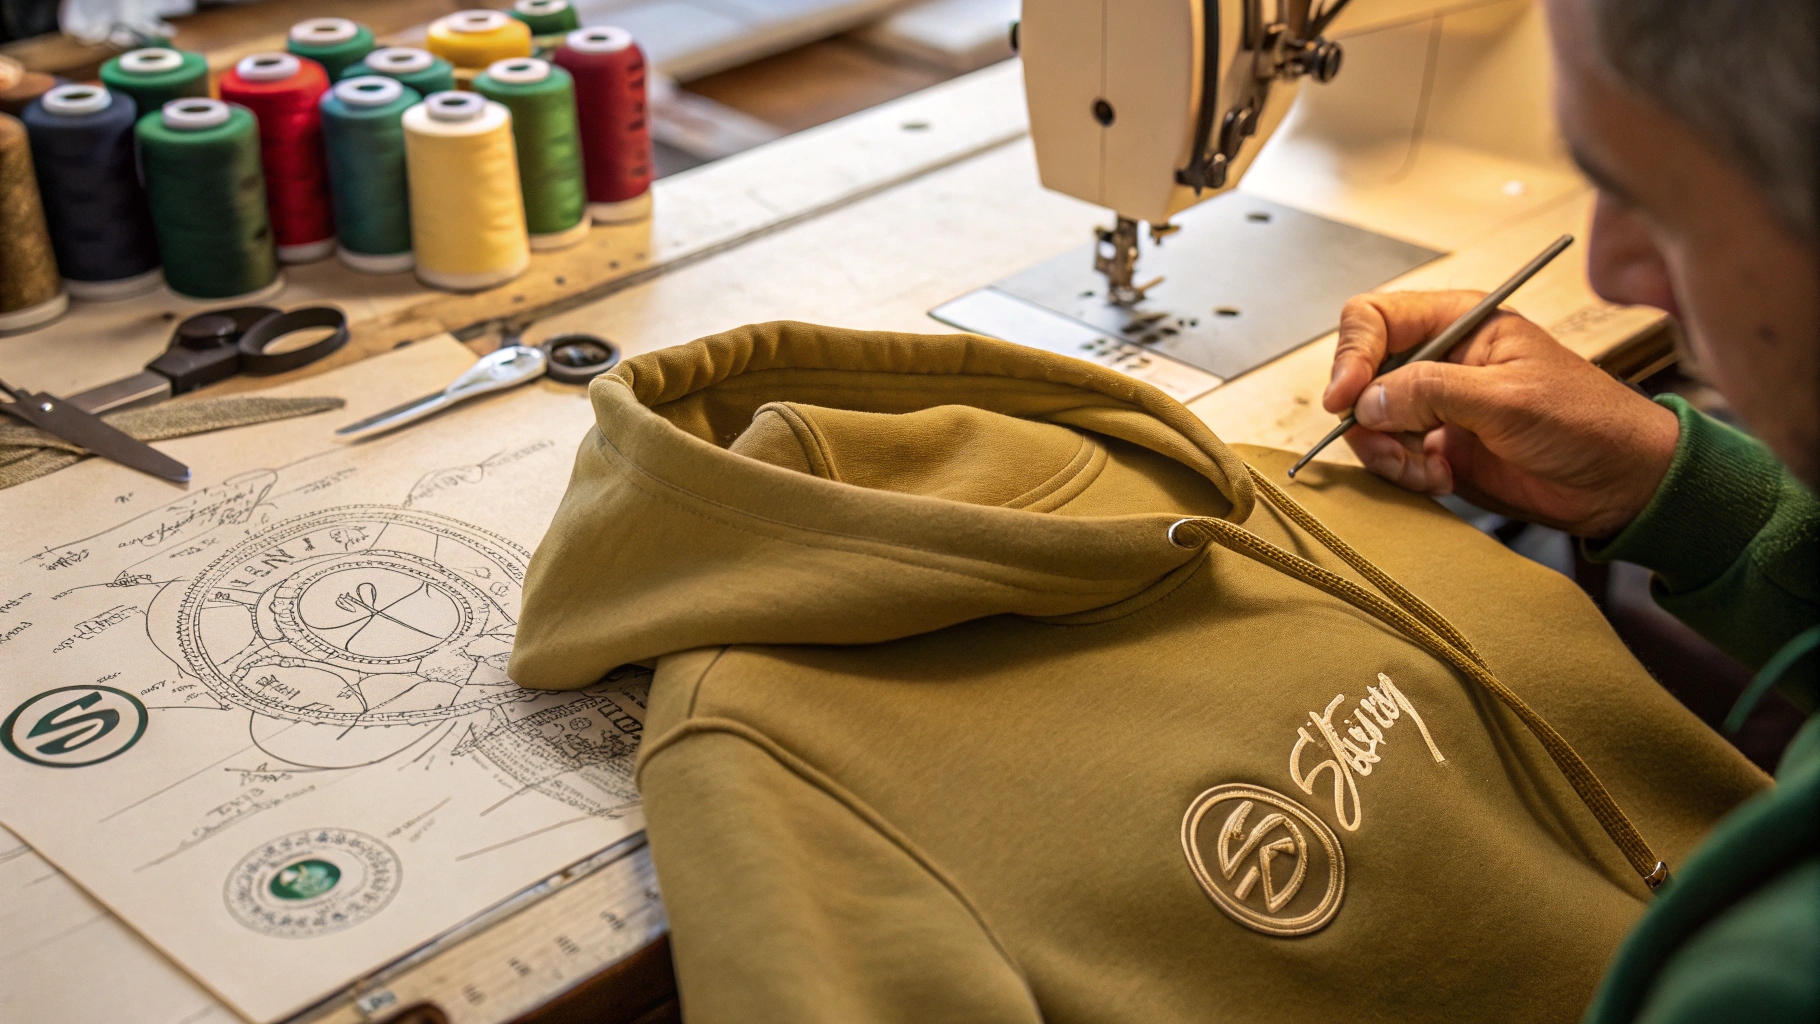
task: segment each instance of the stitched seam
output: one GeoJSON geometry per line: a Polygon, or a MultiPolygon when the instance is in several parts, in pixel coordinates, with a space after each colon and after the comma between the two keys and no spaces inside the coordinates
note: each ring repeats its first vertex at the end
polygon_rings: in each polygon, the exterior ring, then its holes
{"type": "Polygon", "coordinates": [[[1073,483],[1092,468],[1094,463],[1094,449],[1099,447],[1086,436],[1077,434],[1079,442],[1077,449],[1066,464],[1045,480],[1005,503],[1003,507],[1023,510],[1040,511],[1029,506],[1041,503],[1073,483]]]}
{"type": "MultiPolygon", "coordinates": [[[[774,537],[749,528],[735,521],[742,516],[771,524],[785,531],[794,531],[862,543],[877,544],[940,557],[1008,568],[1005,564],[969,556],[937,551],[917,546],[789,523],[739,509],[696,493],[650,473],[623,452],[601,431],[601,442],[627,468],[660,487],[683,494],[696,501],[727,513],[728,518],[710,516],[669,494],[644,486],[628,475],[629,483],[655,498],[668,503],[692,516],[748,535],[797,547],[815,549],[818,545],[787,537],[774,537]]],[[[982,573],[972,573],[950,567],[933,565],[872,551],[842,549],[854,555],[1013,589],[1029,589],[1022,585],[999,580],[982,573]]],[[[1026,570],[1056,580],[1065,580],[1087,585],[1088,589],[1066,591],[1085,596],[1120,592],[1123,586],[1047,570],[1026,570]]]]}
{"type": "Polygon", "coordinates": [[[1204,551],[1201,558],[1185,563],[1143,590],[1110,606],[1078,612],[1052,616],[1018,615],[1021,619],[1045,625],[1066,627],[1095,625],[1119,620],[1144,611],[1166,600],[1209,564],[1209,555],[1204,551]],[[1119,605],[1130,605],[1120,610],[1108,611],[1119,605]]]}
{"type": "Polygon", "coordinates": [[[717,652],[714,657],[693,682],[686,714],[690,718],[694,717],[696,709],[706,678],[728,651],[730,647],[722,646],[717,652]]]}
{"type": "Polygon", "coordinates": [[[1035,998],[1027,978],[1008,949],[987,922],[983,913],[952,879],[889,822],[837,782],[757,729],[736,720],[711,717],[691,720],[664,736],[640,765],[640,773],[650,759],[693,736],[711,733],[729,735],[751,744],[799,779],[828,796],[910,859],[962,906],[1030,996],[1034,1008],[1035,998]]]}
{"type": "Polygon", "coordinates": [[[839,481],[828,446],[818,430],[795,408],[786,403],[766,403],[787,425],[809,464],[811,474],[832,480],[839,481]]]}

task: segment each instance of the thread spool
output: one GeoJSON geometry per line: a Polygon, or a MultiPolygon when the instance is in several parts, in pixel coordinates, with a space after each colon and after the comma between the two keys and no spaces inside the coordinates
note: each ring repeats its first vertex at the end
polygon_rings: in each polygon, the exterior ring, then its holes
{"type": "Polygon", "coordinates": [[[335,251],[335,233],[322,140],[319,102],[329,85],[325,69],[312,60],[286,53],[266,52],[246,57],[220,79],[221,99],[247,107],[257,119],[269,213],[279,260],[293,265],[324,259],[335,251]]]}
{"type": "Polygon", "coordinates": [[[420,95],[397,80],[375,75],[342,80],[323,98],[321,108],[336,220],[340,227],[338,256],[349,268],[368,273],[399,273],[414,267],[403,122],[403,112],[421,101],[420,95]]]}
{"type": "Polygon", "coordinates": [[[458,69],[482,70],[497,61],[517,57],[529,57],[532,52],[530,27],[498,10],[468,10],[449,15],[431,22],[427,35],[427,50],[448,60],[458,69]]]}
{"type": "Polygon", "coordinates": [[[109,89],[131,96],[140,115],[157,111],[166,103],[176,99],[209,96],[208,69],[206,61],[200,54],[184,52],[164,47],[150,47],[130,51],[104,63],[100,71],[100,79],[109,89]]]}
{"type": "Polygon", "coordinates": [[[628,31],[613,27],[595,27],[571,32],[553,56],[553,61],[573,75],[590,214],[595,223],[622,223],[640,220],[651,215],[652,154],[646,106],[646,71],[644,55],[628,31]]]}
{"type": "Polygon", "coordinates": [[[21,331],[50,321],[67,309],[68,297],[63,292],[39,196],[27,131],[19,119],[0,113],[0,332],[21,331]]]}
{"type": "Polygon", "coordinates": [[[159,110],[140,117],[135,129],[150,210],[168,285],[177,293],[197,298],[256,301],[282,288],[268,215],[258,127],[254,114],[244,108],[206,97],[174,100],[159,110]]]}
{"type": "Polygon", "coordinates": [[[527,24],[534,39],[553,36],[560,36],[580,28],[578,15],[568,0],[516,0],[509,15],[527,24]]]}
{"type": "Polygon", "coordinates": [[[358,62],[376,47],[374,35],[370,28],[346,18],[324,17],[304,20],[292,26],[288,33],[286,49],[294,55],[314,60],[322,65],[331,82],[339,80],[348,66],[358,62]]]}
{"type": "Polygon", "coordinates": [[[407,47],[389,47],[372,51],[362,61],[347,68],[341,77],[345,79],[367,75],[379,75],[392,78],[423,96],[437,92],[453,90],[456,86],[453,67],[449,62],[422,49],[407,47]]]}
{"type": "Polygon", "coordinates": [[[63,85],[49,91],[28,109],[22,119],[28,131],[47,224],[66,291],[74,298],[95,301],[121,298],[154,289],[161,280],[156,239],[136,165],[134,130],[137,114],[132,98],[99,85],[63,85]]]}
{"type": "Polygon", "coordinates": [[[497,61],[473,81],[474,91],[507,107],[510,112],[530,246],[535,251],[558,249],[583,241],[588,231],[587,203],[571,76],[564,70],[539,59],[526,57],[497,61]]]}
{"type": "Polygon", "coordinates": [[[509,110],[474,92],[435,93],[404,113],[412,231],[418,277],[431,286],[460,291],[479,290],[505,283],[525,271],[530,259],[509,110]]]}

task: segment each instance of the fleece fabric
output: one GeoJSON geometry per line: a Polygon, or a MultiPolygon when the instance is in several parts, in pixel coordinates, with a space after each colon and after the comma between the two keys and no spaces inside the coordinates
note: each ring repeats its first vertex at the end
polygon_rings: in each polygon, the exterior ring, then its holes
{"type": "Polygon", "coordinates": [[[1768,780],[1650,680],[1571,581],[1507,551],[1440,508],[1351,469],[1316,464],[1287,484],[1291,453],[1226,446],[1184,408],[1151,387],[1090,364],[979,337],[866,333],[774,322],[632,359],[591,385],[597,425],[582,441],[569,491],[531,565],[510,673],[528,687],[582,687],[626,661],[657,665],[639,773],[686,1017],[693,1021],[1305,1021],[1576,1020],[1619,941],[1653,897],[1642,876],[1679,864],[1719,818],[1768,780]]]}

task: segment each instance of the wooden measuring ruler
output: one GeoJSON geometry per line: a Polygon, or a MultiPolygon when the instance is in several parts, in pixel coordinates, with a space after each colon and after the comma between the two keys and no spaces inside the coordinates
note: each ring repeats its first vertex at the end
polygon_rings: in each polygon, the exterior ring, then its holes
{"type": "Polygon", "coordinates": [[[642,832],[555,875],[298,1016],[287,1024],[491,1024],[540,1019],[542,1012],[587,995],[589,1020],[631,1020],[669,999],[668,926],[648,848],[642,832]],[[614,992],[615,975],[628,975],[614,992]]]}

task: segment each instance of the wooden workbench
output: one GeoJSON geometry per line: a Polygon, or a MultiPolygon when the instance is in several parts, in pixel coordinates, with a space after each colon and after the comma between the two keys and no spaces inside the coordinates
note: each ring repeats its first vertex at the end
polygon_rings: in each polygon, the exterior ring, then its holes
{"type": "MultiPolygon", "coordinates": [[[[583,247],[536,257],[530,272],[508,286],[465,297],[427,291],[407,276],[365,277],[328,262],[288,270],[289,286],[276,304],[336,301],[349,311],[356,340],[334,359],[288,376],[305,376],[446,331],[484,351],[503,327],[524,328],[528,343],[558,332],[585,330],[610,337],[630,356],[759,320],[796,319],[854,328],[940,332],[928,309],[1086,241],[1107,212],[1040,189],[1026,132],[1018,67],[1013,61],[656,184],[656,216],[649,225],[595,230],[583,247]]],[[[1241,187],[1246,192],[1448,252],[1387,288],[1488,288],[1557,234],[1586,232],[1591,196],[1587,186],[1548,148],[1476,146],[1413,132],[1389,118],[1382,130],[1336,138],[1315,110],[1281,132],[1241,187]]],[[[0,339],[0,368],[11,382],[61,394],[133,372],[163,348],[172,321],[204,307],[161,293],[122,303],[83,307],[42,331],[0,339]]],[[[1302,449],[1334,422],[1318,407],[1334,346],[1329,335],[1199,397],[1189,406],[1225,440],[1302,449]]],[[[1591,359],[1660,332],[1660,314],[1597,301],[1586,283],[1582,259],[1570,254],[1547,269],[1510,303],[1591,359]]],[[[642,1013],[667,974],[667,951],[656,944],[569,995],[554,1012],[629,1020],[623,992],[638,990],[629,1011],[642,1013]]],[[[565,901],[554,898],[515,919],[522,929],[562,914],[565,901]]],[[[1501,0],[1477,5],[1509,24],[1528,4],[1501,0]]],[[[334,1020],[382,1019],[350,1005],[334,1020]]],[[[441,970],[456,973],[464,962],[456,951],[441,970]]],[[[1324,457],[1350,460],[1343,445],[1324,457]]]]}

